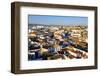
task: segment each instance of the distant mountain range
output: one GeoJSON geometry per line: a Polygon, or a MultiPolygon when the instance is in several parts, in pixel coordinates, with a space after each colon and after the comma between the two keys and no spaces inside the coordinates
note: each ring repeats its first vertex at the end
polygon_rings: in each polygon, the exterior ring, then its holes
{"type": "Polygon", "coordinates": [[[86,28],[89,26],[85,25],[77,25],[79,24],[75,25],[74,24],[72,25],[52,25],[40,24],[29,24],[28,27],[28,29],[32,29],[33,26],[46,26],[44,27],[49,26],[47,27],[53,26],[57,27],[58,26],[68,26],[66,27],[77,26],[75,27],[81,26],[82,28],[82,26],[86,28]]]}
{"type": "Polygon", "coordinates": [[[62,25],[58,24],[56,25],[46,24],[31,24],[27,25],[30,27],[31,26],[86,26],[88,25],[84,25],[82,24],[83,25],[77,24],[70,24],[62,25]]]}

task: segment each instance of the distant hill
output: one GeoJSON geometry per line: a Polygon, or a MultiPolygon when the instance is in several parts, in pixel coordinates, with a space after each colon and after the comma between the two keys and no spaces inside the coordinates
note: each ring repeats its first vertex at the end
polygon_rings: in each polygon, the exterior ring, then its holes
{"type": "Polygon", "coordinates": [[[72,25],[72,24],[60,25],[59,24],[55,25],[51,25],[47,24],[49,25],[45,24],[29,24],[28,27],[31,28],[33,26],[86,26],[87,28],[87,25],[83,25],[75,24],[72,25]]]}

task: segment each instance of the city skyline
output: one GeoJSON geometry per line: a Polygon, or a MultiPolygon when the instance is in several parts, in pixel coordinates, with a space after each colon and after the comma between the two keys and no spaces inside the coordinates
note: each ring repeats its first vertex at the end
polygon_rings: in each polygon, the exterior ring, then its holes
{"type": "Polygon", "coordinates": [[[88,18],[87,17],[83,17],[69,16],[55,16],[41,15],[29,15],[28,18],[28,24],[39,24],[52,25],[72,25],[70,26],[75,25],[83,25],[87,26],[88,24],[88,18]]]}

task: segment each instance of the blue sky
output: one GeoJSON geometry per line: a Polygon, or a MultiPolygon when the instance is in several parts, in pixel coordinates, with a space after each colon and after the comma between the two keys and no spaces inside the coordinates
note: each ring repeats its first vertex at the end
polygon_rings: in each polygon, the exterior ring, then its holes
{"type": "Polygon", "coordinates": [[[87,17],[83,17],[71,16],[54,16],[40,15],[29,15],[28,18],[28,23],[31,24],[44,24],[51,25],[49,24],[53,25],[51,24],[56,25],[58,25],[56,24],[63,25],[74,24],[78,25],[76,24],[81,25],[88,25],[88,18],[87,17]]]}

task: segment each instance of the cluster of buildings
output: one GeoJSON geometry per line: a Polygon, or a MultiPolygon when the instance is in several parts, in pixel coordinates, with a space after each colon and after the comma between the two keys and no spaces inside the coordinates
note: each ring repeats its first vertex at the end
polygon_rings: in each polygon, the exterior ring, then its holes
{"type": "Polygon", "coordinates": [[[88,58],[88,43],[87,41],[88,37],[87,26],[74,26],[58,25],[47,25],[35,24],[31,24],[33,25],[29,25],[28,32],[28,60],[47,60],[66,59],[66,60],[69,59],[84,59],[88,58]]]}

